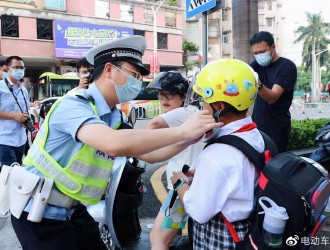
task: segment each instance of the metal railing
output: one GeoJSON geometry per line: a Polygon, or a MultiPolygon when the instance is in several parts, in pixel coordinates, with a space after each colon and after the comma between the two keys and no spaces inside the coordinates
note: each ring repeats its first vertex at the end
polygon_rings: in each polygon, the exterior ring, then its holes
{"type": "Polygon", "coordinates": [[[163,113],[159,103],[147,103],[149,104],[134,105],[136,112],[136,118],[139,119],[150,119],[155,117],[163,113]]]}

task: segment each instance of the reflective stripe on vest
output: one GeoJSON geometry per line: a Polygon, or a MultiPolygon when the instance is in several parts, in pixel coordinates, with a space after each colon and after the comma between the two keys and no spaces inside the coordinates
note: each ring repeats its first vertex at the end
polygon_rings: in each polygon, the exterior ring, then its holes
{"type": "MultiPolygon", "coordinates": [[[[43,174],[48,177],[53,179],[58,189],[65,194],[72,198],[87,204],[96,204],[102,196],[109,180],[113,162],[113,157],[108,156],[85,144],[73,157],[66,167],[60,166],[50,154],[44,149],[48,135],[49,125],[49,118],[62,100],[58,100],[52,107],[35,139],[35,140],[23,162],[27,166],[33,165],[43,174]]],[[[94,112],[97,116],[96,107],[91,101],[88,101],[94,112]]]]}

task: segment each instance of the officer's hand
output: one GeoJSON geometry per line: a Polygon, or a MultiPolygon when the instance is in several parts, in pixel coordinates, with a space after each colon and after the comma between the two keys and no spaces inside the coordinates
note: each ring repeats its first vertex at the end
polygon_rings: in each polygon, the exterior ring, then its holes
{"type": "Polygon", "coordinates": [[[206,133],[206,132],[215,128],[218,128],[224,125],[224,124],[220,122],[216,123],[213,117],[213,116],[208,113],[210,112],[206,110],[202,110],[195,113],[184,123],[180,126],[184,135],[187,141],[188,140],[192,140],[200,137],[206,133]]]}
{"type": "Polygon", "coordinates": [[[81,89],[83,88],[87,89],[89,86],[89,79],[87,78],[81,78],[79,83],[79,87],[78,85],[77,89],[81,89]]]}
{"type": "Polygon", "coordinates": [[[28,113],[13,113],[13,117],[15,121],[16,119],[16,121],[21,122],[21,123],[26,121],[28,117],[28,113]]]}

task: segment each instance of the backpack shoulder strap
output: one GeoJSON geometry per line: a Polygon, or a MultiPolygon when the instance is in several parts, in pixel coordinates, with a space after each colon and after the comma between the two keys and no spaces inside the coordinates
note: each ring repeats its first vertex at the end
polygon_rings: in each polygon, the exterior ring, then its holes
{"type": "Polygon", "coordinates": [[[216,143],[221,143],[233,146],[240,150],[254,165],[260,172],[263,168],[265,163],[273,157],[278,154],[278,150],[276,145],[272,139],[265,133],[259,130],[263,138],[265,145],[265,149],[263,153],[258,152],[258,151],[247,142],[243,139],[237,136],[233,135],[225,135],[212,140],[205,145],[204,149],[210,145],[216,143]]]}
{"type": "Polygon", "coordinates": [[[262,170],[265,163],[265,157],[264,153],[259,152],[247,142],[243,139],[237,136],[233,135],[225,135],[220,137],[219,137],[209,142],[205,145],[204,149],[210,145],[214,144],[215,143],[220,143],[230,145],[240,150],[254,165],[257,169],[261,171],[262,170]]]}
{"type": "Polygon", "coordinates": [[[259,131],[261,134],[263,138],[265,145],[265,151],[267,151],[267,150],[271,153],[271,157],[273,157],[279,153],[276,145],[274,141],[265,133],[259,130],[259,131]]]}

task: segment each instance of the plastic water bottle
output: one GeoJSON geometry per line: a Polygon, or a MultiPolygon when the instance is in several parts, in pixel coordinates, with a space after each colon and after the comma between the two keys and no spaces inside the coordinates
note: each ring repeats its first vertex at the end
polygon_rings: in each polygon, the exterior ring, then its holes
{"type": "Polygon", "coordinates": [[[274,248],[282,248],[283,234],[285,229],[286,221],[289,218],[285,208],[279,206],[272,200],[267,197],[259,197],[259,203],[263,209],[265,214],[263,225],[263,230],[262,235],[265,242],[270,246],[274,248]],[[264,204],[264,200],[271,206],[269,207],[264,204]]]}

